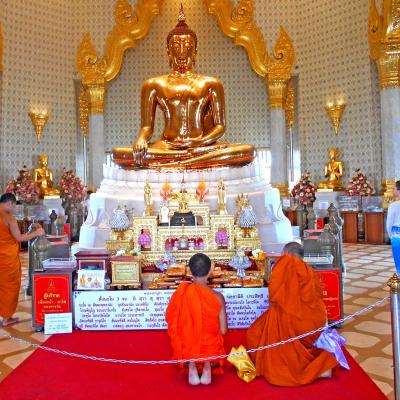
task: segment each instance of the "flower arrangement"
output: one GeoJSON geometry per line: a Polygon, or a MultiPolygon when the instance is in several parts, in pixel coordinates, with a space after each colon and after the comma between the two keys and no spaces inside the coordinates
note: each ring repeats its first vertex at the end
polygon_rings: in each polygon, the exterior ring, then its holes
{"type": "Polygon", "coordinates": [[[315,195],[316,189],[315,185],[312,181],[309,173],[304,173],[298,182],[291,191],[291,195],[296,199],[302,204],[311,204],[315,201],[316,197],[315,195]]]}
{"type": "Polygon", "coordinates": [[[215,237],[215,241],[218,246],[221,247],[225,247],[228,245],[229,241],[229,236],[225,228],[221,227],[220,227],[216,233],[215,237]]]}
{"type": "Polygon", "coordinates": [[[370,196],[376,193],[375,189],[365,175],[360,169],[356,169],[356,173],[350,180],[346,188],[346,196],[370,196]]]}
{"type": "Polygon", "coordinates": [[[86,198],[86,188],[83,184],[80,178],[76,176],[73,170],[66,170],[64,167],[60,180],[59,188],[60,190],[60,196],[65,203],[78,203],[82,201],[86,198]]]}
{"type": "Polygon", "coordinates": [[[149,248],[151,244],[151,237],[148,231],[147,230],[143,230],[141,234],[139,235],[137,243],[144,248],[149,248]]]}
{"type": "Polygon", "coordinates": [[[14,179],[9,182],[6,189],[6,192],[14,194],[18,202],[29,204],[34,204],[38,202],[40,190],[38,186],[34,181],[29,171],[25,165],[19,172],[19,175],[14,179]]]}

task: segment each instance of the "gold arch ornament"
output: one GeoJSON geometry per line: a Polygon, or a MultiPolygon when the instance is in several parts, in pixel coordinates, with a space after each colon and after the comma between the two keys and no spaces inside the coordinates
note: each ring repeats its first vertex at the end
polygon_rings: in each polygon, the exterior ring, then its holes
{"type": "Polygon", "coordinates": [[[90,106],[90,113],[104,113],[104,99],[107,83],[117,76],[121,68],[124,53],[127,49],[135,47],[138,40],[142,38],[147,34],[154,19],[160,12],[163,0],[137,0],[135,9],[133,9],[128,0],[117,0],[115,8],[115,25],[108,35],[104,47],[104,55],[99,57],[92,43],[89,32],[85,34],[78,49],[76,60],[78,71],[81,77],[82,84],[88,95],[90,106]]]}
{"type": "Polygon", "coordinates": [[[219,26],[223,33],[229,37],[233,38],[236,45],[242,46],[246,49],[252,69],[260,76],[264,78],[268,86],[269,100],[269,104],[270,108],[284,108],[286,100],[287,85],[290,80],[295,61],[295,52],[292,40],[281,25],[280,35],[277,41],[272,56],[268,52],[263,33],[253,18],[255,8],[253,0],[240,0],[237,6],[233,7],[232,0],[204,0],[209,13],[215,15],[219,26]]]}

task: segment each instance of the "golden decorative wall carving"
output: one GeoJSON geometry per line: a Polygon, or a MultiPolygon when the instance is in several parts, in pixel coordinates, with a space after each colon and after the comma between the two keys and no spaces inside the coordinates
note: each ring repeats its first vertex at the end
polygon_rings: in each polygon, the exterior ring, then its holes
{"type": "Polygon", "coordinates": [[[377,9],[375,0],[370,0],[370,5],[368,25],[368,36],[370,52],[370,56],[376,63],[378,71],[381,90],[392,87],[400,87],[400,68],[399,64],[400,60],[400,0],[383,0],[383,15],[380,15],[377,9]]]}
{"type": "Polygon", "coordinates": [[[83,136],[87,136],[89,127],[89,101],[88,96],[83,86],[82,85],[80,89],[79,102],[79,119],[81,132],[83,136]]]}
{"type": "Polygon", "coordinates": [[[77,68],[82,80],[82,84],[88,94],[90,105],[90,113],[104,113],[104,97],[106,90],[106,83],[115,78],[119,72],[121,68],[124,52],[129,48],[135,47],[137,41],[146,35],[154,18],[159,14],[163,1],[161,0],[137,0],[136,8],[134,10],[127,0],[117,0],[115,8],[115,18],[116,24],[110,32],[106,40],[104,47],[104,56],[98,57],[97,53],[91,41],[90,34],[86,33],[81,42],[77,55],[77,68]]]}
{"type": "Polygon", "coordinates": [[[289,131],[291,127],[292,127],[295,119],[295,90],[292,81],[290,81],[288,85],[287,95],[285,103],[285,114],[286,126],[289,131]]]}
{"type": "Polygon", "coordinates": [[[254,71],[265,79],[268,87],[270,108],[284,108],[288,81],[291,79],[291,72],[293,68],[295,59],[295,53],[293,43],[282,26],[280,30],[280,35],[276,44],[272,56],[268,53],[263,33],[256,23],[253,18],[254,10],[253,0],[240,0],[237,6],[233,7],[232,0],[204,0],[209,13],[216,16],[220,28],[224,34],[234,39],[235,44],[242,46],[246,49],[250,63],[254,71]]]}

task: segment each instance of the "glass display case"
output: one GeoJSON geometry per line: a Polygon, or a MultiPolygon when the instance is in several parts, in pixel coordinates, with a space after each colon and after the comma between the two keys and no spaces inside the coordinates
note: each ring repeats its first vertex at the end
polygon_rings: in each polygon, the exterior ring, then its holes
{"type": "Polygon", "coordinates": [[[383,200],[381,196],[363,196],[362,199],[362,208],[363,212],[382,212],[383,210],[383,200]]]}

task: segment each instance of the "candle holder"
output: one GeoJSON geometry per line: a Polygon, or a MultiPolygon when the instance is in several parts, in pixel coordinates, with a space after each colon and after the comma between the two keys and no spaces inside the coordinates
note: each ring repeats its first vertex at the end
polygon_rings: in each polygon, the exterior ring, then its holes
{"type": "Polygon", "coordinates": [[[32,111],[27,114],[30,116],[32,124],[33,124],[37,138],[37,142],[40,143],[43,133],[43,129],[47,122],[49,117],[47,111],[37,112],[32,111]]]}

